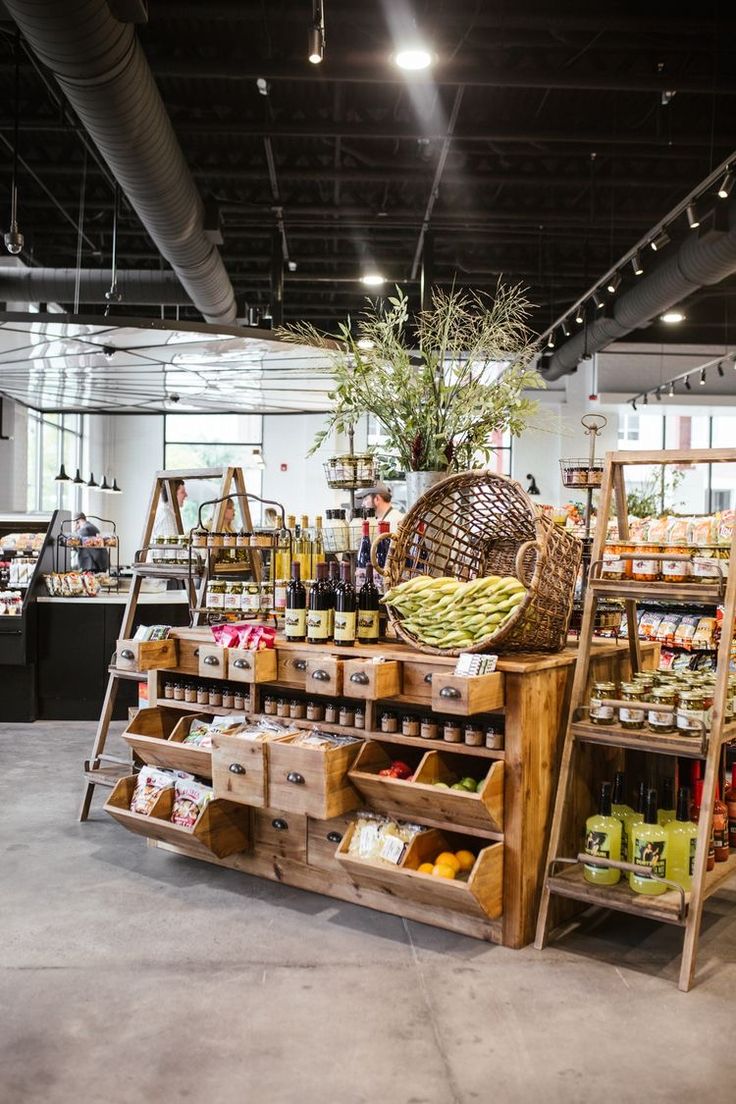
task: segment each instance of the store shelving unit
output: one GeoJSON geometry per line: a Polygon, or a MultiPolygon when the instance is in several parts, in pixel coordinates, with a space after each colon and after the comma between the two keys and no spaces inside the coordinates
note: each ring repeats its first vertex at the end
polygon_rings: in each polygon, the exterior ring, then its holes
{"type": "MultiPolygon", "coordinates": [[[[678,988],[685,992],[692,986],[704,902],[736,869],[736,856],[706,872],[710,826],[723,744],[736,738],[736,724],[724,722],[736,598],[736,528],[732,536],[728,574],[715,584],[675,584],[601,580],[595,575],[603,556],[607,526],[597,526],[590,579],[585,598],[582,628],[556,799],[535,943],[538,950],[546,946],[551,918],[551,897],[557,896],[680,925],[685,930],[678,988]],[[698,739],[626,730],[617,725],[597,726],[587,721],[592,636],[597,604],[601,598],[613,596],[624,599],[628,622],[628,643],[633,671],[641,669],[641,645],[636,632],[636,603],[638,599],[725,606],[717,656],[716,683],[710,729],[698,739]],[[581,848],[582,824],[591,811],[591,777],[594,769],[582,749],[596,745],[607,750],[606,768],[612,770],[611,754],[617,749],[621,756],[633,751],[662,756],[706,759],[700,823],[706,827],[698,833],[692,890],[688,893],[671,890],[657,896],[638,895],[623,880],[611,888],[588,884],[583,875],[581,848]]],[[[642,465],[736,463],[736,449],[608,453],[598,516],[608,518],[615,503],[620,538],[624,543],[629,537],[624,467],[642,465]]]]}

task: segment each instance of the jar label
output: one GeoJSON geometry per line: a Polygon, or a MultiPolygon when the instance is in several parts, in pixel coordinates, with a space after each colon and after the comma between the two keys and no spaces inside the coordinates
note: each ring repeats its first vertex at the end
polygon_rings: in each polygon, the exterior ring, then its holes
{"type": "Polygon", "coordinates": [[[625,575],[627,566],[627,561],[623,560],[612,554],[605,554],[604,552],[602,570],[603,574],[610,573],[615,573],[618,575],[625,575]]]}
{"type": "Polygon", "coordinates": [[[692,563],[689,561],[682,561],[666,560],[662,562],[661,569],[664,577],[679,576],[688,576],[692,575],[692,563]]]}
{"type": "Polygon", "coordinates": [[[702,725],[697,722],[705,723],[706,717],[705,711],[701,710],[695,710],[679,707],[676,716],[678,730],[695,733],[699,735],[702,731],[702,725]]]}
{"type": "Polygon", "coordinates": [[[221,592],[214,592],[210,590],[207,593],[206,604],[209,609],[224,609],[224,594],[221,592]]]}
{"type": "Polygon", "coordinates": [[[309,640],[325,641],[329,639],[330,610],[309,610],[307,617],[307,629],[309,640]]]}
{"type": "Polygon", "coordinates": [[[355,611],[339,612],[335,610],[334,619],[334,636],[335,642],[347,640],[354,641],[356,634],[356,626],[357,616],[355,611]]]}
{"type": "Polygon", "coordinates": [[[290,609],[285,611],[284,619],[285,631],[285,636],[304,636],[306,633],[306,609],[290,609]]]}
{"type": "Polygon", "coordinates": [[[362,610],[358,612],[357,623],[357,628],[358,636],[361,641],[372,640],[377,640],[379,636],[379,611],[362,610]]]}
{"type": "Polygon", "coordinates": [[[696,557],[693,562],[693,573],[695,577],[702,578],[720,578],[722,574],[722,569],[724,575],[728,570],[728,565],[726,561],[720,561],[713,558],[705,557],[696,557]]]}
{"type": "Polygon", "coordinates": [[[619,708],[619,718],[621,722],[630,722],[643,723],[645,715],[645,711],[643,709],[639,709],[624,707],[619,708]]]}
{"type": "Polygon", "coordinates": [[[227,593],[224,597],[224,609],[234,611],[239,611],[241,607],[241,595],[236,593],[227,593]]]}
{"type": "Polygon", "coordinates": [[[648,724],[655,726],[666,726],[672,724],[673,720],[673,714],[661,712],[654,710],[648,712],[648,724]]]}
{"type": "Polygon", "coordinates": [[[641,560],[634,560],[632,568],[633,574],[650,575],[656,576],[658,572],[658,565],[657,561],[641,560]]]}
{"type": "Polygon", "coordinates": [[[284,611],[286,607],[286,587],[276,585],[274,593],[274,607],[276,611],[284,611]]]}
{"type": "Polygon", "coordinates": [[[614,716],[614,710],[612,706],[606,706],[602,705],[599,699],[591,699],[589,710],[590,716],[591,718],[612,720],[614,716]]]}

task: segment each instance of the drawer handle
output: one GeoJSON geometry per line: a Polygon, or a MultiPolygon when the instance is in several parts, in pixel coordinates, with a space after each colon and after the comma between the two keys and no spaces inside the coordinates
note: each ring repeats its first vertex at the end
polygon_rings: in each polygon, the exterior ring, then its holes
{"type": "Polygon", "coordinates": [[[239,763],[233,763],[228,768],[229,772],[238,775],[246,775],[246,768],[239,763]]]}
{"type": "Polygon", "coordinates": [[[431,672],[426,674],[425,675],[423,681],[427,684],[431,684],[432,682],[433,676],[431,672]]]}
{"type": "Polygon", "coordinates": [[[281,818],[275,818],[272,822],[272,827],[279,831],[283,831],[288,830],[288,822],[281,818]]]}
{"type": "Polygon", "coordinates": [[[354,673],[350,677],[350,681],[362,685],[368,685],[370,681],[369,677],[364,671],[354,673]]]}
{"type": "Polygon", "coordinates": [[[221,661],[215,656],[210,654],[205,656],[203,660],[204,664],[210,666],[219,666],[221,661]]]}
{"type": "Polygon", "coordinates": [[[302,774],[292,771],[287,774],[286,778],[289,783],[301,785],[305,783],[305,780],[302,774]]]}
{"type": "Polygon", "coordinates": [[[315,680],[325,682],[330,680],[330,676],[326,670],[319,669],[312,672],[312,678],[315,680]]]}
{"type": "Polygon", "coordinates": [[[446,699],[460,699],[462,695],[460,691],[454,687],[449,686],[441,688],[439,695],[440,697],[446,699]]]}
{"type": "Polygon", "coordinates": [[[135,657],[133,651],[129,649],[122,649],[120,654],[122,659],[129,660],[133,660],[135,657]]]}
{"type": "Polygon", "coordinates": [[[336,831],[330,831],[326,837],[329,842],[337,844],[341,842],[343,838],[342,834],[336,831]]]}
{"type": "Polygon", "coordinates": [[[237,658],[233,663],[233,667],[240,669],[250,669],[250,663],[246,660],[242,658],[237,658]]]}
{"type": "Polygon", "coordinates": [[[302,671],[306,671],[307,661],[305,660],[295,660],[293,665],[296,670],[302,671]]]}
{"type": "Polygon", "coordinates": [[[200,651],[199,647],[196,647],[193,652],[193,657],[195,658],[199,657],[200,651]]]}

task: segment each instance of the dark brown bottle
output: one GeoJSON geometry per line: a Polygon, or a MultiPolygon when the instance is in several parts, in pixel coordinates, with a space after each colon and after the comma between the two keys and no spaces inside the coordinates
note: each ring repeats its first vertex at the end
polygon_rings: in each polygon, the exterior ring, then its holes
{"type": "Polygon", "coordinates": [[[357,598],[351,579],[350,563],[343,562],[340,567],[341,578],[335,594],[334,641],[344,646],[354,646],[357,630],[357,598]]]}
{"type": "Polygon", "coordinates": [[[284,618],[285,636],[288,641],[300,642],[305,640],[306,634],[306,591],[300,577],[301,571],[299,562],[293,562],[291,570],[291,578],[286,591],[286,608],[284,618]]]}

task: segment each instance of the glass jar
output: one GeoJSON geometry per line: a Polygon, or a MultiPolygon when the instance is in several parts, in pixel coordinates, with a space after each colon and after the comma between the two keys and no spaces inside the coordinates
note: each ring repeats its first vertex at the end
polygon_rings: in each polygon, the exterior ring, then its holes
{"type": "Polygon", "coordinates": [[[222,706],[222,688],[217,684],[212,684],[208,690],[208,705],[222,706]]]}
{"type": "Polygon", "coordinates": [[[680,693],[676,711],[676,725],[678,733],[685,736],[699,738],[703,732],[703,726],[706,721],[706,714],[705,695],[701,689],[691,689],[680,693]]]}
{"type": "Polygon", "coordinates": [[[277,715],[277,700],[275,696],[271,695],[266,695],[263,704],[263,712],[267,715],[277,715]]]}
{"type": "Polygon", "coordinates": [[[234,693],[233,689],[229,687],[224,687],[222,693],[222,705],[226,708],[234,708],[234,693]]]}
{"type": "Polygon", "coordinates": [[[647,558],[647,553],[653,554],[657,554],[661,551],[660,546],[652,544],[643,544],[636,547],[636,557],[632,562],[632,577],[634,581],[651,582],[657,581],[660,577],[659,561],[647,558]]]}
{"type": "Polygon", "coordinates": [[[240,614],[242,601],[242,583],[238,582],[227,582],[224,598],[224,611],[240,614]]]}
{"type": "Polygon", "coordinates": [[[192,684],[186,684],[184,690],[184,698],[185,702],[190,703],[196,703],[196,699],[197,695],[196,687],[192,684]]]}
{"type": "Polygon", "coordinates": [[[237,541],[237,534],[230,532],[224,532],[223,535],[223,539],[222,543],[224,548],[235,548],[237,541]]]}
{"type": "Polygon", "coordinates": [[[164,697],[167,699],[174,699],[174,684],[171,680],[164,683],[164,697]]]}
{"type": "Polygon", "coordinates": [[[223,582],[212,580],[207,585],[205,605],[208,609],[217,611],[224,609],[224,601],[226,584],[223,582]]]}
{"type": "Polygon", "coordinates": [[[492,726],[489,726],[485,732],[485,746],[490,749],[497,750],[502,750],[504,747],[504,733],[497,730],[492,726]]]}
{"type": "Polygon", "coordinates": [[[222,533],[214,532],[209,532],[207,538],[207,547],[211,549],[222,548],[223,546],[224,535],[222,533]]]}
{"type": "Polygon", "coordinates": [[[403,736],[416,737],[420,736],[420,723],[418,717],[411,715],[405,715],[402,720],[402,732],[403,736]]]}
{"type": "Polygon", "coordinates": [[[460,722],[454,719],[448,719],[444,721],[443,732],[443,737],[445,741],[453,743],[461,743],[463,738],[460,722]]]}
{"type": "MultiPolygon", "coordinates": [[[[671,583],[689,582],[692,578],[692,558],[685,560],[677,560],[665,559],[661,561],[661,574],[664,581],[671,583]]],[[[691,549],[686,546],[665,546],[663,550],[664,555],[684,555],[690,557],[691,549]]]]}
{"type": "Polygon", "coordinates": [[[175,700],[180,701],[184,701],[184,687],[182,683],[175,683],[173,696],[175,700]]]}
{"type": "Polygon", "coordinates": [[[355,707],[354,726],[357,729],[365,729],[365,710],[363,706],[359,705],[355,707]]]}
{"type": "Polygon", "coordinates": [[[620,558],[620,555],[623,550],[623,546],[618,544],[607,544],[603,550],[600,575],[601,579],[621,581],[627,577],[629,570],[630,561],[620,558]]]}
{"type": "Polygon", "coordinates": [[[283,613],[286,608],[286,594],[288,584],[286,580],[279,580],[275,583],[274,592],[274,610],[278,613],[283,613]]]}
{"type": "Polygon", "coordinates": [[[420,735],[422,739],[434,740],[438,739],[438,725],[436,719],[430,716],[425,716],[421,718],[420,729],[420,735]]]}
{"type": "Polygon", "coordinates": [[[235,539],[235,547],[238,549],[247,549],[250,545],[250,534],[241,529],[235,539]]]}
{"type": "Polygon", "coordinates": [[[381,715],[381,731],[387,733],[394,733],[398,732],[398,719],[396,715],[392,713],[386,712],[381,715]]]}
{"type": "Polygon", "coordinates": [[[196,529],[192,535],[192,548],[206,548],[207,546],[208,535],[206,530],[202,529],[196,529]]]}
{"type": "Polygon", "coordinates": [[[464,733],[464,741],[466,745],[477,747],[484,745],[485,734],[483,728],[477,724],[471,722],[466,725],[464,733]]]}
{"type": "Polygon", "coordinates": [[[269,615],[274,607],[274,587],[272,583],[266,581],[260,584],[259,607],[259,612],[265,616],[269,615]]]}
{"type": "Polygon", "coordinates": [[[325,707],[325,721],[332,724],[337,723],[339,714],[338,705],[334,702],[328,702],[325,707]]]}
{"type": "Polygon", "coordinates": [[[655,685],[655,680],[652,672],[637,672],[631,680],[642,692],[645,698],[653,689],[655,685]]]}
{"type": "Polygon", "coordinates": [[[247,614],[258,614],[260,607],[260,587],[258,583],[254,582],[242,584],[242,594],[241,607],[243,612],[247,614]]]}
{"type": "Polygon", "coordinates": [[[249,700],[244,693],[244,690],[235,688],[233,696],[233,708],[237,710],[243,710],[249,700]]]}
{"type": "Polygon", "coordinates": [[[325,712],[324,706],[321,702],[315,701],[308,701],[306,711],[306,716],[308,720],[316,721],[320,721],[324,720],[325,712]]]}
{"type": "MultiPolygon", "coordinates": [[[[621,706],[618,710],[620,725],[627,730],[639,730],[644,728],[645,720],[645,710],[641,708],[634,708],[630,706],[621,706]]],[[[619,695],[622,701],[631,702],[641,702],[645,699],[642,690],[636,683],[629,682],[621,684],[619,695]]]]}
{"type": "Polygon", "coordinates": [[[201,685],[197,687],[197,691],[196,698],[197,704],[208,704],[208,691],[206,686],[201,685]]]}
{"type": "Polygon", "coordinates": [[[615,719],[613,706],[604,706],[601,702],[605,699],[614,699],[616,694],[616,685],[611,682],[595,682],[593,688],[589,708],[589,716],[591,723],[602,725],[612,725],[615,719]]]}
{"type": "Polygon", "coordinates": [[[340,706],[338,718],[338,723],[343,726],[353,727],[355,717],[354,708],[352,705],[344,704],[340,706]]]}
{"type": "Polygon", "coordinates": [[[297,699],[293,699],[289,704],[289,716],[293,719],[306,719],[306,704],[303,700],[297,699]]]}

